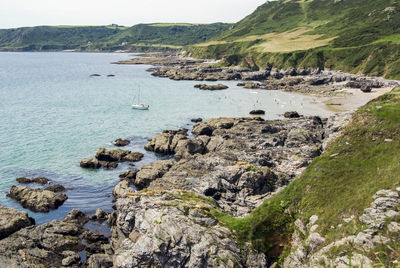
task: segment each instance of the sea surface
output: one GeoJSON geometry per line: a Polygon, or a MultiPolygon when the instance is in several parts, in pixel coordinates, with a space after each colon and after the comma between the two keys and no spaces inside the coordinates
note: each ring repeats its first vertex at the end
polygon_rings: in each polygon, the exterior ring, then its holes
{"type": "MultiPolygon", "coordinates": [[[[236,86],[236,81],[222,82],[230,87],[222,91],[203,91],[192,87],[199,82],[191,81],[174,81],[164,78],[153,77],[145,70],[151,66],[139,65],[116,65],[111,62],[130,59],[135,56],[131,54],[111,53],[73,53],[63,52],[29,53],[15,53],[1,52],[0,57],[0,205],[25,210],[17,202],[5,196],[12,185],[18,185],[15,179],[22,176],[31,177],[44,176],[66,187],[68,199],[59,209],[46,213],[35,213],[28,210],[30,216],[35,218],[37,224],[63,218],[71,209],[76,208],[89,214],[94,213],[97,208],[112,211],[112,189],[119,181],[118,175],[131,167],[126,163],[120,164],[116,170],[90,170],[79,168],[80,159],[94,156],[99,147],[113,148],[111,142],[117,138],[127,138],[133,141],[126,149],[143,152],[145,156],[141,162],[135,164],[137,169],[143,164],[159,159],[157,155],[144,151],[143,147],[148,139],[165,129],[190,128],[193,124],[189,119],[200,117],[204,119],[223,116],[238,117],[248,116],[249,110],[262,109],[266,111],[265,119],[282,118],[282,114],[288,110],[297,110],[300,114],[327,116],[332,113],[322,104],[312,97],[278,91],[254,90],[244,89],[236,86]],[[150,105],[149,111],[134,110],[129,108],[141,89],[141,101],[150,105]],[[96,73],[101,77],[89,77],[96,73]],[[110,73],[116,77],[107,77],[110,73]]],[[[28,187],[42,187],[39,185],[31,185],[28,187]]]]}

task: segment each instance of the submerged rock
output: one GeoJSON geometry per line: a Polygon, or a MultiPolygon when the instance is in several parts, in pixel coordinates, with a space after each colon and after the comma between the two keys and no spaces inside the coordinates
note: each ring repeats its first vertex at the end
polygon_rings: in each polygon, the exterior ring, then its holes
{"type": "Polygon", "coordinates": [[[33,211],[40,212],[47,212],[51,209],[56,209],[63,204],[68,197],[64,193],[57,194],[52,191],[39,189],[33,189],[26,187],[22,187],[12,186],[8,195],[10,197],[14,199],[20,203],[24,208],[27,208],[33,211]]]}
{"type": "Polygon", "coordinates": [[[27,212],[20,211],[13,209],[0,206],[0,240],[25,227],[36,224],[34,219],[29,217],[27,212]]]}
{"type": "Polygon", "coordinates": [[[29,184],[31,183],[44,184],[42,185],[50,183],[50,180],[47,178],[43,177],[39,177],[31,179],[23,177],[21,177],[16,179],[17,182],[23,184],[29,184]]]}

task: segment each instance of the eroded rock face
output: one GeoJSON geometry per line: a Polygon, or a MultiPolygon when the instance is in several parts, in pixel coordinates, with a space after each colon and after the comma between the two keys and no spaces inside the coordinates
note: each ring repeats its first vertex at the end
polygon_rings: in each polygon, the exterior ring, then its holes
{"type": "Polygon", "coordinates": [[[176,130],[178,131],[171,130],[167,130],[160,134],[154,137],[145,147],[146,150],[155,152],[161,154],[171,154],[175,153],[175,148],[180,140],[185,139],[187,139],[187,129],[184,129],[180,130],[176,130]]]}
{"type": "Polygon", "coordinates": [[[29,217],[27,212],[24,212],[13,209],[0,206],[0,240],[25,227],[32,225],[36,224],[35,223],[34,219],[33,219],[29,217]]]}
{"type": "Polygon", "coordinates": [[[158,178],[160,178],[175,164],[175,160],[159,160],[161,161],[156,161],[146,165],[143,165],[140,171],[137,172],[135,179],[133,184],[139,189],[141,189],[145,188],[149,186],[150,182],[158,178]]]}
{"type": "MultiPolygon", "coordinates": [[[[194,138],[186,138],[180,139],[172,151],[165,146],[163,150],[175,153],[175,157],[178,161],[162,176],[152,177],[147,188],[153,190],[179,189],[192,191],[215,198],[220,206],[233,215],[242,216],[247,214],[280,187],[285,185],[302,171],[314,157],[321,153],[321,146],[324,135],[324,121],[317,117],[307,117],[299,119],[265,121],[260,118],[225,118],[211,119],[194,126],[193,130],[194,138]]],[[[171,133],[162,133],[164,137],[171,133]]],[[[169,137],[170,142],[175,137],[169,137]]]]}
{"type": "Polygon", "coordinates": [[[65,200],[69,197],[62,193],[57,194],[53,191],[38,189],[33,189],[26,187],[22,187],[12,186],[8,195],[10,197],[14,199],[20,203],[24,207],[29,209],[33,211],[42,212],[47,212],[51,209],[56,209],[63,204],[65,200]]]}
{"type": "Polygon", "coordinates": [[[208,203],[194,198],[190,201],[191,195],[182,191],[174,191],[168,192],[160,191],[140,194],[128,198],[118,199],[117,204],[118,215],[115,225],[112,229],[112,245],[115,252],[113,259],[114,267],[141,267],[145,266],[156,267],[221,267],[235,267],[265,267],[266,263],[265,256],[255,254],[246,244],[242,249],[232,237],[229,229],[219,226],[216,219],[208,213],[209,207],[208,203]]]}
{"type": "MultiPolygon", "coordinates": [[[[38,226],[32,226],[26,227],[1,240],[0,241],[0,262],[3,267],[60,267],[64,259],[69,256],[75,256],[72,252],[77,252],[85,248],[80,242],[78,237],[82,231],[82,225],[80,221],[71,215],[62,221],[54,221],[38,226]],[[68,255],[66,251],[70,251],[68,255]]],[[[67,261],[70,264],[78,264],[79,260],[73,258],[67,261]]]]}

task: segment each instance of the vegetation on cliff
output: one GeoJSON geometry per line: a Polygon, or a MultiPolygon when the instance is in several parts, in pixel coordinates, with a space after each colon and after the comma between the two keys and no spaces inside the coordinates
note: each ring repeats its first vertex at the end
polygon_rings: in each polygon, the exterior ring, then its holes
{"type": "Polygon", "coordinates": [[[231,24],[220,23],[208,24],[160,24],[141,24],[130,27],[124,27],[116,25],[102,26],[49,26],[27,27],[12,29],[4,29],[0,30],[0,50],[19,51],[73,50],[87,51],[100,50],[149,50],[178,49],[182,46],[206,41],[229,28],[231,24]]]}
{"type": "Polygon", "coordinates": [[[336,69],[354,73],[362,73],[396,79],[400,79],[400,5],[398,1],[386,0],[373,1],[369,0],[357,0],[353,1],[339,0],[310,0],[302,1],[291,0],[287,1],[270,1],[259,7],[255,12],[236,24],[230,29],[208,42],[191,46],[189,50],[195,57],[207,57],[222,58],[228,56],[229,60],[225,61],[226,64],[239,64],[244,57],[252,56],[260,67],[264,67],[268,64],[278,68],[301,67],[314,67],[336,69]]]}
{"type": "MultiPolygon", "coordinates": [[[[393,189],[400,186],[398,176],[400,169],[400,88],[395,88],[390,92],[369,103],[357,111],[339,137],[332,141],[322,155],[316,158],[300,177],[296,179],[281,192],[268,200],[245,218],[234,218],[228,215],[214,212],[220,221],[235,231],[239,239],[244,242],[249,241],[259,250],[266,252],[271,257],[277,258],[282,257],[283,244],[288,246],[289,238],[294,229],[294,220],[301,219],[304,223],[313,215],[318,215],[319,222],[318,232],[327,238],[326,244],[335,241],[347,236],[357,234],[363,226],[359,218],[372,201],[373,194],[382,189],[393,189]],[[352,218],[347,222],[343,220],[347,218],[352,218]]],[[[374,249],[368,256],[374,263],[380,263],[389,268],[392,261],[399,257],[400,243],[387,243],[374,249]]],[[[356,252],[354,248],[347,249],[356,252]]]]}

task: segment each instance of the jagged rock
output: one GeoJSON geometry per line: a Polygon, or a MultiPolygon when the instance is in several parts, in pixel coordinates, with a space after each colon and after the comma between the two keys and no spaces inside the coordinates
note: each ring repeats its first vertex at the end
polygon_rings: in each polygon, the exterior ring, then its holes
{"type": "Polygon", "coordinates": [[[318,233],[311,233],[307,239],[305,241],[307,247],[311,253],[316,251],[324,242],[325,244],[325,238],[324,238],[318,233]]]}
{"type": "Polygon", "coordinates": [[[102,220],[106,218],[107,214],[108,213],[104,212],[101,208],[98,208],[95,213],[95,216],[97,220],[102,220]]]}
{"type": "Polygon", "coordinates": [[[134,189],[130,187],[128,181],[124,180],[122,180],[114,187],[113,191],[113,195],[117,198],[124,197],[128,194],[135,191],[134,190],[134,189]]]}
{"type": "Polygon", "coordinates": [[[51,191],[39,189],[31,189],[27,187],[22,187],[12,186],[8,195],[10,197],[16,200],[24,207],[29,209],[33,211],[42,212],[47,212],[51,209],[56,209],[63,204],[68,197],[64,193],[57,194],[51,191]]]}
{"type": "Polygon", "coordinates": [[[250,111],[250,114],[253,115],[264,115],[265,113],[265,111],[263,110],[254,110],[250,111]]]}
{"type": "Polygon", "coordinates": [[[376,229],[380,229],[382,228],[386,218],[395,216],[399,215],[399,212],[393,210],[393,208],[400,204],[399,194],[397,192],[390,190],[379,190],[373,197],[374,201],[372,202],[370,207],[365,209],[363,215],[359,218],[362,223],[366,224],[368,228],[376,229]]]}
{"type": "Polygon", "coordinates": [[[198,88],[202,90],[212,90],[210,91],[217,90],[221,90],[229,88],[228,86],[222,84],[212,85],[202,84],[198,84],[193,87],[198,88]]]}
{"type": "Polygon", "coordinates": [[[297,113],[299,112],[293,111],[288,111],[284,113],[284,117],[287,118],[298,118],[301,116],[297,113]]]}
{"type": "Polygon", "coordinates": [[[136,177],[134,181],[134,185],[139,189],[142,189],[147,187],[150,183],[152,181],[158,178],[160,178],[175,164],[175,160],[158,160],[160,161],[151,162],[153,163],[143,165],[140,171],[137,172],[136,177]]]}
{"type": "Polygon", "coordinates": [[[80,257],[76,252],[72,251],[64,251],[63,250],[62,255],[66,257],[63,259],[62,260],[61,264],[64,266],[71,266],[75,264],[78,264],[80,260],[80,257]]]}
{"type": "Polygon", "coordinates": [[[130,141],[128,140],[126,140],[120,138],[116,139],[113,143],[114,147],[115,146],[121,147],[126,146],[130,144],[130,141]]]}
{"type": "Polygon", "coordinates": [[[181,191],[172,192],[156,192],[128,198],[119,199],[117,203],[118,217],[116,224],[112,227],[112,244],[115,251],[114,259],[114,267],[140,267],[150,264],[155,267],[216,267],[223,262],[226,267],[233,267],[235,263],[247,263],[251,266],[263,267],[267,264],[264,255],[254,253],[250,247],[245,244],[241,246],[232,238],[230,230],[217,224],[216,220],[208,213],[208,205],[201,201],[182,199],[178,196],[187,194],[181,191]]]}
{"type": "Polygon", "coordinates": [[[65,187],[59,184],[54,184],[56,185],[52,185],[45,188],[45,190],[51,191],[56,193],[58,192],[62,192],[66,191],[65,187]]]}
{"type": "Polygon", "coordinates": [[[175,149],[175,157],[176,159],[180,159],[186,156],[192,155],[197,153],[202,154],[206,152],[206,144],[203,140],[199,139],[186,139],[184,140],[180,140],[177,145],[175,149]]]}
{"type": "Polygon", "coordinates": [[[137,169],[131,169],[133,170],[129,170],[124,172],[119,175],[120,178],[124,180],[128,180],[130,182],[134,182],[135,179],[138,171],[137,169]]]}
{"type": "Polygon", "coordinates": [[[20,211],[13,209],[0,206],[0,240],[25,227],[36,224],[34,219],[29,217],[27,212],[20,211]]]}
{"type": "Polygon", "coordinates": [[[127,161],[134,162],[139,161],[143,158],[143,154],[138,152],[132,152],[128,150],[115,149],[113,150],[108,150],[104,148],[100,148],[96,153],[95,158],[99,160],[99,161],[112,162],[118,162],[127,161]]]}
{"type": "Polygon", "coordinates": [[[150,141],[146,144],[145,149],[149,151],[153,151],[157,153],[164,154],[171,154],[175,153],[175,148],[179,141],[179,140],[186,139],[187,137],[187,130],[180,130],[176,131],[166,131],[156,136],[150,141]]]}
{"type": "Polygon", "coordinates": [[[76,252],[84,250],[85,246],[80,242],[79,235],[81,235],[83,223],[75,219],[67,218],[61,221],[56,220],[39,226],[31,226],[23,228],[0,241],[0,262],[2,267],[61,267],[63,259],[65,264],[69,262],[71,265],[76,258],[76,252]],[[68,258],[70,256],[73,258],[68,258]]]}
{"type": "Polygon", "coordinates": [[[105,268],[109,268],[113,267],[113,262],[109,255],[105,254],[92,254],[88,260],[88,268],[100,268],[98,267],[105,268]]]}
{"type": "Polygon", "coordinates": [[[46,184],[50,183],[50,180],[47,178],[43,177],[39,177],[31,179],[23,177],[19,178],[16,179],[16,180],[18,183],[27,184],[31,183],[46,184]]]}
{"type": "Polygon", "coordinates": [[[197,124],[199,125],[195,125],[192,132],[196,135],[202,135],[211,136],[213,131],[213,130],[210,126],[201,124],[197,124]]]}
{"type": "Polygon", "coordinates": [[[98,160],[94,158],[84,158],[80,163],[80,167],[84,168],[97,169],[101,167],[102,166],[98,160]]]}

